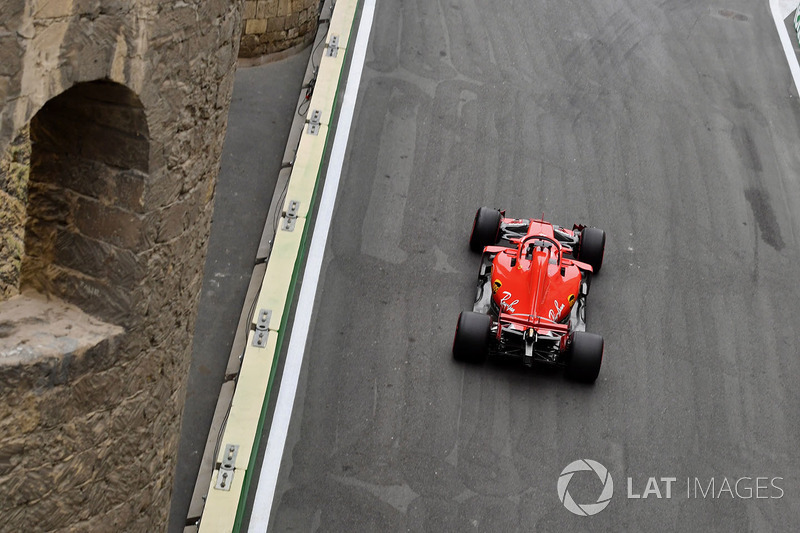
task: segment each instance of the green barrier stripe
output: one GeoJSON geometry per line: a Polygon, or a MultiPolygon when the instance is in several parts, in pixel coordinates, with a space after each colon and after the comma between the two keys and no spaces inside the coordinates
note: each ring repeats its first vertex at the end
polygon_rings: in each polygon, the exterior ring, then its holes
{"type": "MultiPolygon", "coordinates": [[[[300,248],[295,263],[278,334],[277,346],[260,415],[253,448],[254,452],[258,449],[261,440],[270,398],[275,377],[278,359],[283,348],[283,342],[285,330],[289,318],[291,303],[294,299],[297,282],[300,272],[300,267],[304,262],[308,247],[308,236],[310,225],[310,220],[314,216],[314,210],[317,199],[322,171],[322,164],[327,154],[329,146],[328,140],[331,136],[330,127],[326,133],[325,146],[318,168],[317,177],[309,208],[309,212],[300,242],[300,248]]],[[[250,460],[246,471],[242,489],[237,507],[237,511],[233,529],[234,533],[240,533],[245,512],[246,502],[258,453],[251,453],[250,460]]],[[[333,110],[337,108],[338,101],[345,61],[340,70],[333,105],[333,110]]],[[[354,23],[364,3],[359,0],[356,9],[347,42],[352,42],[352,38],[355,27],[354,23]]],[[[345,49],[346,54],[350,49],[345,49]]]]}

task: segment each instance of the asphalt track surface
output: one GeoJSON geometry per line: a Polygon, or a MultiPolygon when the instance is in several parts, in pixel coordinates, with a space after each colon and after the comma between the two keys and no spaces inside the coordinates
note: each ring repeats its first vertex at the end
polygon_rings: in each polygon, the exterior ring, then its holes
{"type": "MultiPolygon", "coordinates": [[[[800,531],[798,302],[800,210],[800,108],[767,2],[638,1],[552,2],[452,0],[379,1],[309,340],[271,520],[273,531],[800,531]],[[471,308],[478,262],[467,243],[474,210],[482,204],[500,208],[515,216],[543,216],[563,226],[578,222],[605,228],[609,235],[603,272],[593,280],[587,329],[605,336],[605,358],[598,383],[588,387],[566,381],[560,373],[493,361],[479,367],[454,362],[449,353],[458,312],[471,308]],[[573,516],[560,502],[555,485],[564,466],[583,457],[601,462],[613,476],[616,491],[607,509],[592,517],[573,516]],[[687,479],[730,484],[743,477],[772,480],[775,485],[750,498],[686,496],[687,479]],[[650,477],[675,477],[671,498],[627,498],[627,477],[640,495],[650,477]]],[[[597,480],[577,475],[568,489],[578,503],[593,503],[601,491],[597,480]]]]}

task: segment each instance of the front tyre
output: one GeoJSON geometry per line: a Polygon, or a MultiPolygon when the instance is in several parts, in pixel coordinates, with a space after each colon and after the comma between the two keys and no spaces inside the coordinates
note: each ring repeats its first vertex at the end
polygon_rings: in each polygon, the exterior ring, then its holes
{"type": "Polygon", "coordinates": [[[594,383],[598,376],[602,362],[604,347],[604,341],[601,336],[593,333],[579,331],[573,333],[567,357],[565,374],[567,378],[586,383],[594,383]]]}
{"type": "Polygon", "coordinates": [[[592,266],[595,274],[599,272],[603,263],[606,235],[604,231],[600,229],[592,227],[585,227],[581,233],[577,259],[592,266]]]}
{"type": "Polygon", "coordinates": [[[500,228],[502,216],[499,210],[493,209],[486,207],[480,207],[476,213],[470,238],[470,248],[476,252],[482,252],[484,247],[495,244],[499,241],[500,228]]]}
{"type": "Polygon", "coordinates": [[[483,363],[486,358],[489,346],[491,319],[489,315],[467,311],[461,313],[459,317],[453,343],[452,353],[456,360],[474,363],[483,363]]]}

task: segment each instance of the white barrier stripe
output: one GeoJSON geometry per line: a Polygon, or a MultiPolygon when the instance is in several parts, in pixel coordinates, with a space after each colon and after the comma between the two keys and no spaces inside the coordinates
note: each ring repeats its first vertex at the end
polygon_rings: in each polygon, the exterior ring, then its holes
{"type": "Polygon", "coordinates": [[[324,187],[305,269],[284,369],[260,474],[248,531],[254,533],[266,532],[272,508],[280,468],[309,331],[312,312],[317,291],[323,258],[329,232],[353,117],[375,10],[375,0],[365,0],[347,81],[324,187]]]}

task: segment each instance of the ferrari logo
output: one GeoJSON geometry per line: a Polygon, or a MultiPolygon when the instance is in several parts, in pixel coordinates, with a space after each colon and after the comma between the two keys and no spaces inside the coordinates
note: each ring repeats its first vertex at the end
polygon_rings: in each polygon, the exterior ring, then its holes
{"type": "Polygon", "coordinates": [[[496,279],[496,280],[493,281],[492,286],[492,292],[495,293],[497,292],[502,285],[501,281],[496,279]]]}

